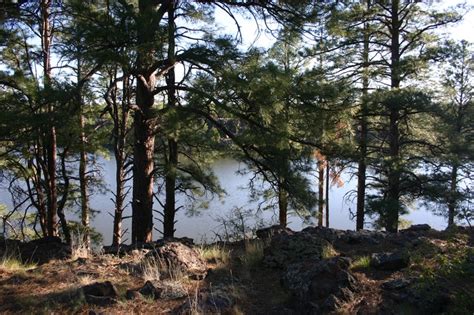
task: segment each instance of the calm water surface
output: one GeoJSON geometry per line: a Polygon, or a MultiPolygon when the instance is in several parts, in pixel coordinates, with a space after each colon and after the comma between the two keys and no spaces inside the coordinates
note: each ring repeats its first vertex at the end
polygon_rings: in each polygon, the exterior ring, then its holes
{"type": "MultiPolygon", "coordinates": [[[[227,194],[223,199],[209,196],[200,199],[209,202],[207,209],[202,209],[199,214],[190,216],[184,209],[180,210],[177,215],[176,236],[180,237],[184,236],[193,238],[197,242],[205,241],[209,242],[216,239],[216,234],[223,234],[224,229],[220,218],[228,218],[234,208],[238,207],[244,209],[257,209],[257,204],[250,201],[250,196],[246,188],[250,175],[241,175],[236,172],[245,166],[232,159],[224,159],[216,162],[213,167],[214,172],[227,194]]],[[[355,229],[355,220],[351,220],[350,209],[355,210],[355,201],[344,197],[352,190],[356,189],[356,180],[350,180],[348,174],[343,174],[344,186],[340,187],[335,186],[330,188],[330,227],[341,229],[355,229]]],[[[113,212],[113,204],[110,200],[112,194],[106,196],[100,195],[93,196],[91,202],[93,208],[103,210],[93,220],[93,226],[104,235],[104,243],[108,245],[111,241],[112,227],[112,221],[108,212],[113,212]]],[[[444,218],[434,215],[422,207],[417,210],[413,210],[403,218],[414,223],[427,223],[437,229],[444,229],[447,225],[444,218]]],[[[114,161],[103,161],[104,173],[110,189],[114,190],[114,161]]],[[[312,223],[305,222],[298,215],[294,214],[289,217],[289,227],[294,230],[300,230],[312,223]]],[[[259,214],[259,221],[263,220],[268,225],[276,223],[278,219],[278,214],[271,211],[259,214]]],[[[180,195],[177,199],[177,206],[181,205],[185,206],[190,202],[180,195]]],[[[250,227],[255,226],[256,220],[247,217],[246,222],[250,227]]],[[[130,219],[124,222],[124,228],[130,230],[130,219]]],[[[161,230],[161,222],[155,219],[155,226],[161,230]]],[[[156,230],[153,238],[158,238],[159,234],[156,230]]],[[[125,211],[130,214],[130,207],[125,211]]],[[[316,178],[313,178],[316,188],[316,178]]],[[[160,207],[155,202],[154,207],[160,207]]]]}
{"type": "MultiPolygon", "coordinates": [[[[180,237],[184,236],[193,238],[197,242],[210,242],[216,240],[218,234],[222,235],[224,231],[221,218],[228,218],[236,207],[246,210],[257,210],[257,204],[251,201],[246,186],[251,175],[241,175],[236,172],[245,166],[232,159],[224,159],[216,162],[213,167],[213,171],[220,181],[222,187],[228,194],[222,199],[210,196],[204,196],[198,200],[208,202],[208,209],[201,209],[198,214],[191,215],[183,208],[177,213],[176,236],[180,237]]],[[[330,227],[341,229],[355,229],[355,221],[351,220],[350,209],[355,210],[355,201],[344,197],[356,187],[356,180],[350,180],[348,174],[343,174],[342,178],[345,183],[343,187],[330,187],[330,227]]],[[[92,219],[92,226],[104,236],[104,244],[111,244],[112,226],[112,218],[109,213],[113,213],[114,205],[111,199],[113,195],[109,192],[105,194],[95,194],[91,196],[91,208],[101,211],[92,219]]],[[[437,229],[444,229],[447,225],[444,218],[434,215],[420,206],[418,209],[403,217],[413,223],[427,223],[437,229]]],[[[104,177],[108,190],[114,191],[115,161],[101,159],[104,177]]],[[[289,227],[294,230],[299,230],[311,224],[293,213],[288,219],[289,227]]],[[[258,215],[258,222],[263,221],[266,226],[277,222],[278,215],[272,211],[266,211],[258,215]]],[[[0,202],[10,207],[9,195],[4,189],[0,189],[0,202]]],[[[188,206],[190,201],[180,195],[177,199],[177,206],[188,206]]],[[[124,221],[123,227],[128,231],[124,238],[129,238],[131,219],[124,221]]],[[[256,225],[257,220],[252,217],[246,217],[246,225],[252,227],[256,225]]],[[[68,219],[77,220],[77,216],[71,213],[66,213],[68,219]]],[[[161,222],[155,219],[155,227],[161,230],[161,222]]],[[[125,211],[125,217],[131,214],[130,204],[125,211]]],[[[160,232],[154,231],[154,239],[159,238],[160,232]]],[[[154,206],[157,210],[160,206],[155,202],[154,206]]],[[[311,177],[314,182],[316,187],[316,178],[311,177]]]]}

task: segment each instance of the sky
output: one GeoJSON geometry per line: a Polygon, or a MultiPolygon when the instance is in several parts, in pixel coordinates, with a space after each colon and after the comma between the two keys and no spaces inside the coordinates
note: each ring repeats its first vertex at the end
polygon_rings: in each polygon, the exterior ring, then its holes
{"type": "MultiPolygon", "coordinates": [[[[455,40],[465,40],[474,43],[474,0],[440,0],[432,2],[432,8],[447,9],[462,4],[472,8],[464,17],[462,21],[454,25],[440,29],[439,32],[444,33],[449,37],[455,40]]],[[[259,32],[253,19],[245,18],[240,15],[235,15],[240,25],[243,40],[242,47],[248,47],[253,45],[259,47],[270,47],[274,39],[262,26],[259,32]]],[[[215,19],[219,26],[228,33],[234,34],[238,31],[235,23],[228,15],[221,11],[216,11],[215,19]]]]}
{"type": "Polygon", "coordinates": [[[456,40],[465,40],[474,43],[474,0],[468,0],[464,1],[456,0],[445,0],[440,2],[436,5],[441,8],[445,8],[456,5],[464,3],[468,6],[471,7],[470,11],[466,14],[461,22],[455,25],[451,26],[446,29],[446,33],[452,38],[456,40]]]}

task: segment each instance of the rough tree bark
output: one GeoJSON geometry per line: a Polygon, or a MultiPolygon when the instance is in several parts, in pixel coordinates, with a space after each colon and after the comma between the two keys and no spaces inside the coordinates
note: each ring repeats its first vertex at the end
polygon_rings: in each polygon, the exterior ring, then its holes
{"type": "MultiPolygon", "coordinates": [[[[78,101],[80,108],[79,123],[80,131],[80,150],[79,173],[80,190],[81,206],[81,222],[84,229],[83,233],[83,243],[88,249],[90,246],[90,235],[89,231],[90,227],[90,212],[89,207],[88,186],[86,172],[87,174],[87,164],[88,162],[87,157],[86,146],[87,140],[85,132],[84,102],[83,101],[81,90],[79,90],[77,95],[78,101]]],[[[81,60],[78,60],[78,83],[82,79],[81,74],[81,60]]]]}
{"type": "Polygon", "coordinates": [[[152,241],[153,221],[153,202],[154,162],[153,158],[155,145],[155,137],[154,133],[155,125],[155,120],[151,110],[154,104],[154,91],[156,79],[155,67],[154,63],[156,50],[154,43],[152,41],[156,36],[159,26],[159,22],[164,12],[161,12],[164,4],[159,7],[160,12],[156,11],[158,5],[155,1],[145,0],[139,0],[138,4],[139,14],[138,20],[139,24],[137,56],[137,73],[136,102],[137,108],[134,114],[134,144],[133,175],[132,220],[132,243],[152,241]]]}
{"type": "MultiPolygon", "coordinates": [[[[58,236],[57,209],[56,161],[57,157],[57,147],[56,130],[53,117],[54,109],[53,103],[49,102],[47,110],[50,119],[49,123],[49,127],[46,144],[47,150],[47,173],[46,175],[48,191],[47,198],[48,209],[47,226],[48,236],[58,236]]],[[[40,6],[41,22],[41,37],[43,64],[44,86],[46,88],[51,85],[51,46],[52,34],[50,16],[51,0],[41,0],[40,6]]]]}
{"type": "MultiPolygon", "coordinates": [[[[173,237],[175,230],[176,198],[176,184],[178,160],[178,144],[176,139],[171,135],[168,139],[168,155],[165,178],[165,199],[163,225],[163,237],[173,237]]],[[[171,0],[168,10],[168,59],[171,65],[175,63],[175,2],[171,0]]],[[[168,107],[172,109],[176,107],[177,103],[175,84],[175,71],[172,67],[168,72],[166,78],[168,101],[168,107]]]]}

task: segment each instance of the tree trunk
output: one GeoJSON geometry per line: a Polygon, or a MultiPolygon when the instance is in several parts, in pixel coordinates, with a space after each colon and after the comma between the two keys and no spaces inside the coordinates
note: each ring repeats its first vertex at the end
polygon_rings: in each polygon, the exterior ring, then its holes
{"type": "Polygon", "coordinates": [[[281,184],[279,186],[278,195],[279,215],[279,223],[281,227],[286,227],[287,225],[288,202],[288,192],[283,188],[281,184]]]}
{"type": "Polygon", "coordinates": [[[83,241],[86,248],[90,248],[90,211],[89,209],[88,186],[86,174],[87,170],[87,155],[85,145],[86,147],[86,137],[84,129],[85,127],[84,116],[82,112],[82,107],[83,105],[81,101],[80,127],[80,154],[79,177],[80,184],[81,206],[81,222],[84,229],[83,234],[83,241]]]}
{"type": "MultiPolygon", "coordinates": [[[[55,124],[53,116],[54,111],[54,107],[50,100],[48,107],[48,111],[50,122],[47,138],[47,168],[48,198],[48,236],[58,236],[57,211],[57,197],[56,174],[57,144],[55,124]]],[[[51,0],[41,0],[40,8],[41,12],[41,35],[42,45],[44,85],[45,89],[49,87],[51,83],[51,58],[50,56],[52,35],[50,21],[50,12],[51,0]]]]}
{"type": "Polygon", "coordinates": [[[326,167],[326,186],[325,197],[326,215],[326,227],[329,228],[329,198],[330,180],[330,165],[329,160],[327,160],[326,167]]]}
{"type": "Polygon", "coordinates": [[[62,230],[66,243],[71,244],[71,236],[70,231],[65,215],[64,210],[68,197],[70,185],[70,181],[67,173],[66,166],[66,159],[68,152],[67,146],[63,151],[61,157],[61,171],[63,179],[63,194],[61,199],[58,205],[57,211],[58,215],[61,225],[62,230]]]}
{"type": "Polygon", "coordinates": [[[137,83],[137,104],[141,104],[144,112],[137,110],[134,115],[134,138],[135,136],[133,167],[133,190],[132,213],[132,243],[143,242],[152,242],[153,216],[153,180],[154,162],[153,157],[155,140],[152,120],[147,114],[148,110],[153,104],[153,97],[140,80],[137,83]]]}
{"type": "MultiPolygon", "coordinates": [[[[357,199],[356,222],[356,230],[360,230],[364,228],[365,210],[366,173],[367,165],[366,166],[367,148],[368,127],[367,118],[367,100],[369,84],[369,76],[368,72],[369,64],[369,37],[368,22],[364,22],[364,37],[363,60],[364,70],[362,80],[362,98],[360,116],[361,114],[359,125],[360,125],[359,146],[359,156],[357,176],[358,180],[357,189],[357,199]]],[[[367,10],[370,10],[370,0],[367,0],[367,10]]]]}
{"type": "MultiPolygon", "coordinates": [[[[163,224],[163,237],[173,237],[175,231],[176,197],[176,184],[178,160],[178,144],[175,138],[172,136],[168,138],[168,157],[165,178],[165,189],[166,193],[165,200],[163,224]]],[[[168,59],[171,65],[175,63],[175,25],[174,16],[175,10],[174,3],[173,0],[168,9],[168,59]]],[[[168,72],[166,78],[168,101],[168,107],[172,108],[176,107],[175,74],[174,68],[171,68],[168,72]]]]}
{"type": "MultiPolygon", "coordinates": [[[[42,179],[41,166],[37,164],[35,166],[35,160],[38,161],[38,157],[36,155],[38,155],[38,148],[39,147],[35,146],[35,158],[32,159],[31,166],[35,171],[33,178],[33,185],[36,192],[36,200],[31,202],[37,207],[39,219],[42,235],[44,237],[48,236],[47,221],[47,210],[45,198],[41,181],[42,179]]],[[[33,196],[30,197],[33,198],[33,196]]]]}
{"type": "Polygon", "coordinates": [[[453,164],[451,172],[450,190],[448,206],[448,227],[453,226],[454,224],[454,220],[456,212],[456,202],[457,184],[458,166],[453,164]]]}
{"type": "Polygon", "coordinates": [[[153,91],[156,79],[154,71],[152,70],[156,51],[155,51],[152,40],[157,36],[159,24],[153,17],[156,12],[157,2],[146,0],[139,0],[138,4],[140,19],[138,37],[137,62],[137,68],[138,72],[137,77],[136,100],[137,109],[134,114],[134,139],[133,182],[132,219],[132,243],[152,241],[153,219],[153,202],[154,162],[153,157],[154,153],[155,141],[154,131],[155,127],[154,118],[151,112],[154,102],[154,96],[153,91]]]}
{"type": "MultiPolygon", "coordinates": [[[[86,144],[87,140],[85,130],[84,103],[82,97],[82,91],[78,90],[77,100],[80,107],[79,123],[80,131],[80,150],[79,173],[80,190],[81,206],[81,221],[83,228],[83,232],[82,239],[83,243],[88,250],[90,247],[90,216],[88,192],[88,186],[86,172],[87,174],[87,165],[88,161],[87,159],[86,144]]],[[[81,79],[81,61],[79,58],[77,61],[78,65],[77,78],[77,82],[79,83],[81,79]]]]}
{"type": "Polygon", "coordinates": [[[115,200],[115,205],[113,229],[113,235],[112,246],[119,246],[122,242],[122,225],[125,196],[125,164],[125,146],[128,115],[128,111],[130,100],[130,91],[129,78],[124,75],[123,84],[122,99],[120,109],[118,105],[116,94],[116,86],[114,87],[115,91],[112,103],[113,108],[112,115],[114,123],[114,129],[113,133],[114,139],[114,154],[116,162],[116,174],[115,179],[116,183],[115,200]]]}
{"type": "MultiPolygon", "coordinates": [[[[400,114],[398,108],[390,108],[389,123],[389,137],[388,135],[390,163],[388,170],[387,210],[386,223],[386,230],[390,232],[398,232],[398,225],[400,206],[400,171],[399,167],[400,157],[400,143],[399,124],[400,114]]],[[[391,38],[391,88],[396,89],[400,87],[400,44],[399,40],[401,27],[398,14],[399,6],[399,0],[393,0],[391,6],[392,10],[391,38]]]]}
{"type": "Polygon", "coordinates": [[[320,159],[319,161],[318,159],[318,226],[323,226],[323,222],[324,202],[325,204],[324,197],[324,181],[325,171],[324,160],[320,159]]]}

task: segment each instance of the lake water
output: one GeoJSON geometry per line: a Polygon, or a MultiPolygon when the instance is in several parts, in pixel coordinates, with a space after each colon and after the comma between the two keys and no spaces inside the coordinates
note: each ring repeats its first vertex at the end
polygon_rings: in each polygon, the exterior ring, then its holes
{"type": "MultiPolygon", "coordinates": [[[[216,197],[208,196],[200,199],[209,202],[207,209],[202,209],[198,215],[189,216],[184,209],[177,212],[176,237],[184,236],[193,238],[196,242],[207,241],[212,241],[216,239],[216,234],[223,235],[224,229],[220,219],[231,216],[232,209],[239,208],[250,210],[256,210],[258,204],[251,202],[247,186],[251,175],[241,175],[236,172],[245,166],[232,159],[223,159],[216,162],[213,166],[213,170],[227,194],[221,201],[216,197]]],[[[350,209],[355,210],[355,200],[349,200],[345,197],[347,193],[356,188],[356,180],[350,180],[348,174],[343,174],[342,178],[345,183],[342,187],[331,187],[329,196],[330,212],[330,227],[341,229],[355,229],[355,220],[351,220],[350,209]]],[[[92,225],[104,235],[104,244],[111,244],[112,222],[110,215],[105,212],[112,212],[114,206],[110,199],[113,196],[94,195],[91,200],[92,207],[103,211],[94,218],[92,225]]],[[[444,229],[447,224],[444,218],[437,216],[423,208],[413,210],[403,218],[414,223],[427,223],[437,229],[444,229]]],[[[288,226],[294,230],[300,230],[309,225],[304,220],[294,213],[288,220],[288,226]]],[[[268,225],[278,223],[278,212],[267,211],[259,214],[259,219],[264,221],[268,225]]],[[[114,161],[103,161],[104,171],[108,183],[113,183],[114,169],[114,161]]],[[[177,206],[185,206],[188,201],[181,195],[177,200],[177,206]]],[[[256,220],[247,217],[246,223],[251,227],[256,225],[256,220]]],[[[124,227],[130,229],[130,220],[125,220],[124,227]]],[[[161,230],[161,223],[155,219],[155,226],[161,230]]],[[[155,230],[153,238],[159,238],[159,233],[155,230]]],[[[158,209],[159,205],[155,202],[154,207],[158,209]]],[[[317,188],[316,178],[312,177],[317,188]]],[[[126,213],[131,214],[130,206],[126,213]]],[[[114,185],[110,184],[110,189],[114,189],[114,185]]]]}
{"type": "MultiPolygon", "coordinates": [[[[177,213],[176,236],[180,237],[184,236],[192,238],[197,242],[210,242],[216,240],[218,235],[224,235],[222,219],[231,216],[232,209],[239,208],[254,212],[257,207],[256,202],[250,202],[250,197],[246,186],[251,175],[241,175],[236,172],[245,166],[232,159],[223,159],[216,162],[213,166],[213,170],[228,195],[221,199],[207,195],[199,199],[199,201],[208,201],[208,208],[200,210],[198,214],[190,216],[183,208],[177,213]]],[[[349,200],[345,198],[350,191],[356,189],[356,180],[350,180],[348,174],[343,174],[342,178],[345,183],[343,187],[331,186],[329,199],[330,209],[330,227],[341,229],[355,229],[355,221],[351,220],[350,209],[355,210],[355,200],[349,200]]],[[[112,226],[112,218],[109,213],[113,213],[114,205],[111,199],[113,195],[109,192],[105,194],[95,194],[91,196],[91,208],[101,211],[92,219],[92,226],[104,236],[104,244],[111,244],[112,226]]],[[[427,223],[437,229],[444,229],[447,225],[443,217],[436,216],[420,206],[419,210],[413,210],[403,218],[414,223],[427,223]]],[[[104,178],[108,188],[113,192],[114,188],[115,161],[101,159],[104,178]]],[[[266,211],[258,214],[258,222],[263,221],[265,225],[277,224],[278,216],[277,212],[266,211]]],[[[294,230],[300,230],[310,224],[294,214],[288,218],[288,226],[294,230]]],[[[8,193],[2,188],[0,192],[0,203],[11,206],[8,193]]],[[[177,199],[177,206],[186,206],[189,200],[180,195],[177,199]]],[[[257,219],[246,216],[246,225],[251,227],[256,225],[257,219]]],[[[131,219],[124,220],[124,228],[130,232],[131,219]]],[[[68,219],[78,219],[73,213],[66,213],[68,219]]],[[[132,214],[130,204],[125,211],[125,216],[132,214]]],[[[161,231],[161,223],[156,219],[154,225],[161,231]]],[[[160,233],[154,230],[154,239],[159,238],[160,233]]],[[[311,177],[315,184],[315,190],[317,186],[316,178],[311,177]]],[[[157,210],[160,206],[155,202],[154,206],[157,210]]],[[[129,233],[124,237],[130,239],[129,233]]]]}

